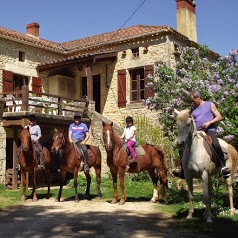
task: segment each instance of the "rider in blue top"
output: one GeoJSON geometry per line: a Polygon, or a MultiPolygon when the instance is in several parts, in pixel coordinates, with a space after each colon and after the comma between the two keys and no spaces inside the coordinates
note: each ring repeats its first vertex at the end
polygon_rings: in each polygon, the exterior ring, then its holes
{"type": "Polygon", "coordinates": [[[69,132],[68,134],[69,140],[71,143],[75,143],[83,150],[84,156],[84,170],[87,174],[89,172],[88,157],[88,153],[86,145],[85,145],[87,141],[89,138],[89,133],[88,128],[86,124],[81,122],[81,116],[80,114],[76,112],[74,115],[74,118],[75,122],[69,125],[69,132]]]}

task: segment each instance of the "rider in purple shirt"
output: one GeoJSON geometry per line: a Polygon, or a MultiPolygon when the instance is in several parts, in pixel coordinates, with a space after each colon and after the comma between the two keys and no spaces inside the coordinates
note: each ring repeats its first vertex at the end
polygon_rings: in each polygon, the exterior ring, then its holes
{"type": "Polygon", "coordinates": [[[219,158],[222,167],[221,171],[223,176],[227,179],[230,175],[230,172],[226,166],[224,165],[226,164],[223,152],[220,145],[216,135],[216,123],[223,119],[220,113],[214,103],[206,101],[203,100],[201,95],[198,91],[194,91],[192,92],[191,92],[189,97],[192,102],[194,106],[194,108],[192,112],[192,115],[194,119],[196,124],[197,130],[201,130],[206,132],[212,139],[212,145],[216,152],[219,158]]]}
{"type": "MultiPolygon", "coordinates": [[[[192,115],[195,121],[196,127],[198,131],[203,131],[207,133],[212,139],[212,145],[216,152],[222,167],[221,171],[224,178],[228,178],[230,176],[230,172],[229,169],[224,165],[226,164],[223,152],[220,145],[216,135],[216,123],[223,119],[220,113],[214,103],[206,101],[203,100],[201,95],[199,91],[194,91],[190,93],[189,98],[193,104],[194,107],[192,111],[192,115]]],[[[174,170],[173,173],[176,176],[180,176],[178,177],[184,178],[183,171],[178,171],[174,170]]],[[[183,151],[179,151],[180,155],[181,158],[183,151]]]]}

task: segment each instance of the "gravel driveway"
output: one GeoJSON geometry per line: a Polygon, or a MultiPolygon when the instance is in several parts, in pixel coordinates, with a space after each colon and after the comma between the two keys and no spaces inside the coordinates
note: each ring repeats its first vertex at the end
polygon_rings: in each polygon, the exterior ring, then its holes
{"type": "Polygon", "coordinates": [[[177,230],[175,221],[170,216],[166,216],[159,212],[158,204],[142,201],[128,202],[124,205],[112,204],[105,200],[91,199],[93,200],[81,200],[77,204],[71,199],[60,202],[56,202],[52,199],[40,199],[34,203],[29,199],[21,205],[7,209],[0,210],[0,237],[20,238],[31,237],[37,238],[44,237],[82,237],[115,238],[126,237],[139,238],[166,237],[170,238],[187,237],[200,237],[194,233],[190,234],[185,231],[177,230]]]}

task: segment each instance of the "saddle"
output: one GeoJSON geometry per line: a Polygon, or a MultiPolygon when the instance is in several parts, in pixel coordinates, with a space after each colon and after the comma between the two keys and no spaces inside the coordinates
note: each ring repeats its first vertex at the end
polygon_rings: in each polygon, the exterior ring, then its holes
{"type": "MultiPolygon", "coordinates": [[[[84,162],[85,157],[83,149],[81,147],[80,143],[76,143],[78,142],[74,143],[76,150],[78,154],[78,158],[82,157],[84,162]]],[[[87,149],[88,154],[88,158],[93,156],[93,155],[90,149],[90,145],[86,144],[85,145],[87,149]]]]}
{"type": "MultiPolygon", "coordinates": [[[[141,155],[145,155],[145,151],[143,147],[136,142],[134,146],[133,147],[134,150],[137,156],[141,155]]],[[[131,166],[137,166],[139,172],[140,170],[140,166],[139,161],[138,161],[135,159],[128,159],[128,163],[126,171],[128,171],[131,166]],[[129,165],[132,164],[134,165],[129,165]]],[[[126,153],[130,158],[131,154],[127,146],[127,144],[124,144],[122,148],[125,154],[126,153]]]]}
{"type": "MultiPolygon", "coordinates": [[[[212,138],[204,132],[203,133],[202,131],[197,134],[200,135],[203,139],[204,137],[204,146],[207,152],[210,156],[213,163],[218,164],[220,164],[218,156],[213,146],[212,145],[212,138]]],[[[222,152],[223,150],[224,158],[226,161],[228,158],[228,153],[227,149],[221,146],[222,152]]]]}
{"type": "MultiPolygon", "coordinates": [[[[145,155],[145,151],[143,147],[138,143],[136,142],[134,146],[133,145],[133,149],[134,149],[137,156],[141,155],[145,155]]],[[[127,153],[128,157],[129,156],[131,155],[129,150],[126,143],[125,145],[124,143],[123,147],[122,147],[124,152],[127,153]]]]}

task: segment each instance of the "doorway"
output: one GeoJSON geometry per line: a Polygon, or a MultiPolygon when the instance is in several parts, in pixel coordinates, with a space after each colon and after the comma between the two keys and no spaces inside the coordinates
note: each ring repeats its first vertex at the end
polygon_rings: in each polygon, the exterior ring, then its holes
{"type": "MultiPolygon", "coordinates": [[[[100,75],[93,75],[93,101],[95,101],[95,111],[98,111],[96,112],[101,113],[101,92],[100,81],[101,83],[100,75]]],[[[87,77],[82,77],[82,94],[81,94],[83,98],[86,94],[87,97],[87,77]]]]}

